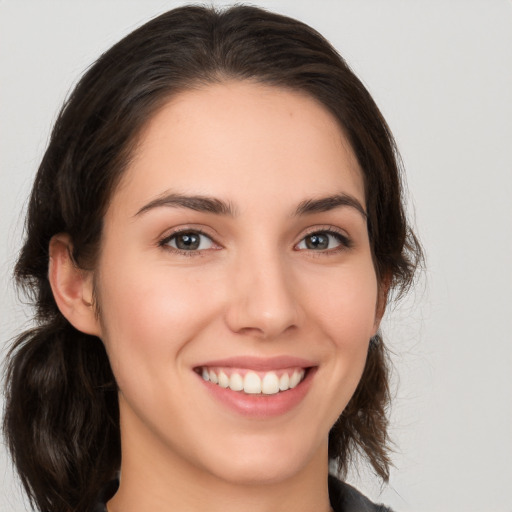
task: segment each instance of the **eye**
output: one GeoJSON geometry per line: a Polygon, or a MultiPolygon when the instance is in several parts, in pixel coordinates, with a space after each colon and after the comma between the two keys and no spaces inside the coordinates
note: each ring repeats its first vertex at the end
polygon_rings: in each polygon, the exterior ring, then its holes
{"type": "Polygon", "coordinates": [[[349,247],[350,243],[347,237],[339,233],[331,231],[320,231],[311,233],[306,236],[297,244],[296,248],[300,250],[327,251],[343,247],[349,247]]]}
{"type": "Polygon", "coordinates": [[[211,238],[203,233],[202,232],[189,230],[191,231],[183,231],[175,233],[163,240],[160,244],[162,246],[166,246],[181,251],[189,251],[189,252],[205,250],[213,248],[215,244],[211,238]]]}

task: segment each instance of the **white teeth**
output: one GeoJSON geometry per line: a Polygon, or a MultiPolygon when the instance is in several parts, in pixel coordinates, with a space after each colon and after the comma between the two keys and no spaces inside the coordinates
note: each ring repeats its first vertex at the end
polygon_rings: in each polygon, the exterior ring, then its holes
{"type": "Polygon", "coordinates": [[[255,373],[250,371],[244,376],[244,392],[250,394],[261,394],[261,380],[259,376],[255,373]]]}
{"type": "Polygon", "coordinates": [[[305,369],[295,369],[291,375],[285,371],[279,378],[276,372],[265,372],[262,379],[255,371],[247,371],[244,377],[237,373],[233,373],[229,376],[224,370],[201,369],[201,375],[204,380],[218,385],[223,388],[228,388],[234,391],[242,391],[248,394],[260,394],[271,395],[294,388],[303,380],[305,373],[305,369]]]}
{"type": "Polygon", "coordinates": [[[231,375],[230,379],[229,388],[234,391],[239,391],[243,390],[244,386],[243,380],[241,376],[237,373],[235,373],[231,375]]]}
{"type": "Polygon", "coordinates": [[[279,393],[279,379],[274,372],[269,372],[264,375],[261,387],[262,393],[267,395],[279,393]]]}
{"type": "Polygon", "coordinates": [[[282,391],[288,390],[289,388],[289,375],[286,373],[284,373],[281,377],[279,381],[279,389],[282,391]]]}
{"type": "Polygon", "coordinates": [[[223,371],[220,371],[218,378],[218,383],[221,387],[226,388],[229,386],[230,379],[229,378],[223,371]]]}
{"type": "Polygon", "coordinates": [[[292,389],[296,387],[299,383],[301,380],[304,373],[303,371],[299,372],[300,371],[295,370],[291,378],[290,379],[289,388],[292,389]]]}

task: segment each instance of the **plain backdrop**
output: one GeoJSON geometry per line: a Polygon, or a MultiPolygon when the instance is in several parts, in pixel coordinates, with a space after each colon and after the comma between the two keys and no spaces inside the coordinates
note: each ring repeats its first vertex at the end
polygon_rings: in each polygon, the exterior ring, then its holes
{"type": "MultiPolygon", "coordinates": [[[[382,488],[368,470],[349,476],[362,491],[402,512],[512,512],[512,205],[512,2],[505,0],[411,0],[251,1],[256,4],[302,19],[323,33],[340,51],[373,94],[396,136],[406,168],[409,193],[409,210],[427,252],[427,268],[417,289],[403,304],[388,311],[383,331],[393,354],[395,370],[391,433],[396,445],[390,484],[382,488]]],[[[0,347],[4,352],[10,339],[29,322],[30,310],[17,299],[10,274],[21,240],[24,210],[31,182],[46,145],[50,128],[65,97],[89,64],[121,37],[152,17],[183,2],[146,0],[94,1],[0,0],[0,347]]],[[[0,512],[21,512],[26,508],[4,447],[0,444],[0,512]]]]}

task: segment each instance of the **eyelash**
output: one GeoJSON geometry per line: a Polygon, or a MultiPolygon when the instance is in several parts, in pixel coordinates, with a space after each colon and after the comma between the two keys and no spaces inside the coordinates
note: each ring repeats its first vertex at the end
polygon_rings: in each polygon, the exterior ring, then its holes
{"type": "Polygon", "coordinates": [[[196,228],[191,228],[189,229],[181,229],[177,230],[166,236],[158,242],[158,245],[164,249],[176,254],[188,257],[192,257],[203,256],[206,251],[212,250],[213,249],[191,250],[184,250],[169,246],[168,244],[175,238],[181,235],[190,234],[199,235],[203,236],[207,238],[211,241],[213,245],[217,245],[214,241],[212,237],[200,229],[196,228]]]}
{"type": "MultiPolygon", "coordinates": [[[[334,237],[339,243],[337,247],[330,249],[321,250],[307,249],[295,249],[299,251],[305,250],[315,256],[332,255],[351,248],[353,244],[350,238],[340,232],[335,228],[330,226],[325,228],[314,229],[305,234],[297,244],[295,244],[294,249],[307,238],[316,235],[326,235],[334,237]]],[[[158,242],[158,246],[175,254],[181,255],[189,257],[203,256],[206,251],[213,250],[217,250],[212,248],[193,250],[184,250],[168,245],[172,240],[181,235],[190,234],[203,236],[209,239],[213,245],[217,245],[211,236],[197,228],[177,230],[166,236],[158,242]]]]}
{"type": "Polygon", "coordinates": [[[336,228],[332,226],[327,226],[323,228],[315,228],[305,234],[301,239],[299,243],[294,246],[296,247],[305,240],[305,239],[314,235],[326,235],[334,237],[339,243],[337,247],[330,249],[321,250],[305,249],[298,249],[301,250],[307,250],[312,255],[316,257],[334,255],[353,247],[353,242],[348,236],[342,233],[336,228]]]}

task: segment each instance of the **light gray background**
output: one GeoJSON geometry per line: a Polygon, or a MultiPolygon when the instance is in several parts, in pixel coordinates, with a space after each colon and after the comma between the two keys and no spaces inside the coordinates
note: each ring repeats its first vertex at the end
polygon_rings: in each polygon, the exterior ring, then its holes
{"type": "MultiPolygon", "coordinates": [[[[392,412],[392,435],[397,445],[390,485],[382,489],[366,470],[350,479],[370,496],[404,512],[512,511],[512,270],[512,2],[505,0],[411,0],[251,1],[305,21],[327,36],[346,58],[374,96],[395,133],[407,170],[411,211],[428,254],[428,269],[417,291],[397,309],[389,311],[384,329],[396,366],[396,396],[392,412]]],[[[0,226],[1,348],[29,320],[28,310],[18,302],[9,276],[20,242],[23,212],[33,175],[47,143],[50,127],[65,96],[87,66],[118,39],[153,16],[183,2],[159,1],[91,1],[0,0],[0,226]]],[[[0,444],[0,511],[24,511],[24,504],[4,449],[0,444]]]]}

